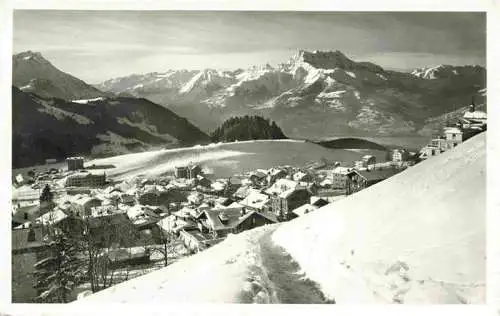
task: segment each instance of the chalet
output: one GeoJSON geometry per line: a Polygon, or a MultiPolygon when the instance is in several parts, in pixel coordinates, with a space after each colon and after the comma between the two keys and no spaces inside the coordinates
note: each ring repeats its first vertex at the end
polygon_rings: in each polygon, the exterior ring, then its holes
{"type": "Polygon", "coordinates": [[[253,210],[260,211],[266,209],[270,202],[269,196],[265,194],[261,193],[257,191],[252,191],[248,196],[238,203],[251,210],[253,210]]]}
{"type": "Polygon", "coordinates": [[[410,155],[408,151],[404,149],[394,149],[392,152],[392,161],[395,162],[402,162],[407,161],[410,155]]]}
{"type": "Polygon", "coordinates": [[[455,147],[459,144],[463,142],[463,130],[457,127],[446,127],[444,133],[446,138],[447,148],[450,149],[455,147]]]}
{"type": "Polygon", "coordinates": [[[332,181],[331,182],[331,188],[340,189],[345,189],[347,181],[347,174],[353,169],[351,168],[341,167],[339,166],[335,168],[327,171],[327,179],[332,181]]]}
{"type": "Polygon", "coordinates": [[[59,208],[55,208],[54,210],[43,215],[36,219],[36,222],[41,224],[43,229],[45,233],[56,231],[61,231],[70,236],[75,237],[80,237],[83,232],[83,225],[82,218],[74,215],[69,215],[63,211],[59,208]]]}
{"type": "Polygon", "coordinates": [[[296,186],[278,193],[274,191],[270,197],[271,203],[272,212],[281,220],[289,220],[291,211],[292,210],[304,204],[308,203],[310,198],[312,195],[310,191],[305,188],[300,186],[296,186]]]}
{"type": "Polygon", "coordinates": [[[447,143],[447,139],[446,141],[445,137],[438,137],[432,139],[430,145],[431,146],[438,149],[439,152],[443,152],[449,149],[447,143]]]}
{"type": "Polygon", "coordinates": [[[252,172],[249,177],[249,179],[252,183],[254,185],[263,185],[266,180],[267,175],[268,174],[264,171],[257,170],[257,171],[252,172]]]}
{"type": "Polygon", "coordinates": [[[297,171],[299,172],[294,173],[292,177],[293,181],[300,182],[304,182],[308,183],[313,182],[314,178],[312,174],[301,171],[297,171]]]}
{"type": "Polygon", "coordinates": [[[126,210],[126,214],[133,224],[137,229],[141,229],[154,226],[160,219],[160,216],[156,213],[152,207],[145,206],[141,205],[136,205],[131,207],[126,210]]]}
{"type": "Polygon", "coordinates": [[[248,211],[243,208],[228,208],[224,209],[214,209],[205,211],[206,218],[206,226],[215,238],[225,237],[229,234],[235,234],[267,224],[271,224],[276,222],[275,219],[265,213],[261,213],[253,211],[248,211]]]}
{"type": "Polygon", "coordinates": [[[187,229],[187,230],[192,229],[197,229],[199,225],[192,220],[188,218],[182,218],[175,215],[171,215],[167,217],[160,220],[157,224],[166,234],[168,233],[179,234],[180,230],[187,229]]]}
{"type": "Polygon", "coordinates": [[[279,179],[285,178],[287,175],[287,171],[283,169],[279,168],[273,168],[268,172],[267,181],[268,185],[272,184],[279,179]]]}
{"type": "Polygon", "coordinates": [[[138,190],[136,194],[137,200],[140,204],[147,205],[157,205],[164,204],[166,199],[167,190],[165,187],[158,185],[145,185],[142,190],[138,190]]]}
{"type": "Polygon", "coordinates": [[[288,179],[279,179],[279,180],[275,182],[272,186],[265,190],[265,193],[269,195],[280,194],[286,191],[287,191],[300,187],[299,183],[295,181],[288,179]]]}
{"type": "Polygon", "coordinates": [[[437,147],[433,146],[429,144],[421,149],[420,152],[419,158],[422,159],[426,159],[433,156],[437,155],[441,153],[441,150],[437,147]]]}
{"type": "Polygon", "coordinates": [[[347,187],[346,194],[349,195],[368,187],[384,180],[398,173],[398,171],[394,169],[390,168],[381,169],[366,171],[352,170],[348,175],[348,183],[347,187]]]}
{"type": "Polygon", "coordinates": [[[95,197],[87,196],[82,196],[80,197],[72,200],[71,203],[73,210],[76,214],[78,216],[87,216],[91,214],[92,207],[93,208],[99,206],[101,206],[103,201],[102,200],[95,197]]]}
{"type": "Polygon", "coordinates": [[[318,207],[310,204],[305,204],[291,211],[290,217],[293,218],[302,216],[311,212],[317,209],[318,209],[318,207]]]}
{"type": "Polygon", "coordinates": [[[244,199],[252,193],[255,192],[259,193],[260,191],[249,186],[243,186],[239,188],[233,195],[235,199],[240,200],[244,199]]]}
{"type": "Polygon", "coordinates": [[[195,185],[198,186],[199,186],[203,188],[210,188],[211,186],[211,181],[205,177],[200,175],[198,175],[196,176],[195,185]]]}

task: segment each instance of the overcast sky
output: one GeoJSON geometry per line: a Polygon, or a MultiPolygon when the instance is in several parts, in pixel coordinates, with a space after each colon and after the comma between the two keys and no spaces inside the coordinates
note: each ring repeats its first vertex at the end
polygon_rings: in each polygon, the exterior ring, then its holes
{"type": "Polygon", "coordinates": [[[391,69],[409,69],[446,63],[455,65],[472,64],[486,65],[486,15],[482,13],[455,12],[451,13],[427,12],[396,13],[370,12],[363,13],[349,12],[206,12],[171,11],[18,11],[14,11],[13,53],[29,50],[40,52],[58,68],[84,80],[93,83],[119,76],[172,69],[199,69],[204,68],[233,69],[268,63],[272,65],[287,61],[298,49],[317,50],[340,50],[355,61],[370,61],[391,69]]]}

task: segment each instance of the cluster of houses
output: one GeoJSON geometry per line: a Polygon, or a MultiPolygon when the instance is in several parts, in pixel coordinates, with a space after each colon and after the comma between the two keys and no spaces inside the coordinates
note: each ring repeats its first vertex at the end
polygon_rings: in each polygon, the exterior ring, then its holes
{"type": "Polygon", "coordinates": [[[167,237],[182,241],[189,251],[198,252],[221,241],[229,234],[235,234],[264,225],[287,221],[314,211],[319,208],[385,179],[398,172],[395,168],[376,168],[375,157],[369,155],[362,158],[359,168],[342,166],[337,162],[333,164],[310,164],[304,167],[285,166],[266,169],[260,169],[219,179],[211,179],[204,175],[199,165],[177,166],[173,174],[156,177],[135,177],[119,183],[107,183],[105,174],[99,174],[83,169],[83,158],[77,157],[68,159],[68,171],[58,170],[52,173],[35,175],[33,184],[42,189],[47,184],[55,194],[51,206],[40,204],[39,195],[31,200],[15,200],[12,217],[13,233],[13,265],[17,265],[19,283],[13,282],[14,298],[35,295],[27,284],[33,280],[24,279],[20,275],[29,275],[35,262],[47,252],[44,236],[49,232],[60,231],[76,237],[81,236],[87,228],[95,242],[103,248],[128,249],[142,245],[164,243],[167,237]]]}
{"type": "Polygon", "coordinates": [[[457,146],[471,137],[487,130],[487,116],[486,112],[476,110],[474,102],[473,101],[467,112],[458,121],[453,124],[448,124],[444,128],[443,134],[433,138],[430,143],[421,149],[419,159],[427,159],[430,157],[438,155],[457,146]]]}

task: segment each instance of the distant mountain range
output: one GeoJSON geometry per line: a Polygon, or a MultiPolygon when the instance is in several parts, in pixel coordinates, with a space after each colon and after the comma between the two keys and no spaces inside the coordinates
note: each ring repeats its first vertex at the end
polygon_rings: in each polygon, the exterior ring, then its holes
{"type": "Polygon", "coordinates": [[[415,70],[410,73],[387,70],[370,62],[355,62],[339,51],[316,52],[300,51],[287,62],[274,67],[268,65],[231,71],[218,71],[210,68],[200,71],[174,70],[117,78],[105,81],[95,86],[103,91],[143,97],[163,105],[188,119],[205,131],[211,131],[228,117],[243,115],[264,115],[277,123],[289,137],[311,138],[339,135],[410,135],[427,132],[426,121],[468,105],[474,95],[477,104],[485,104],[485,94],[480,92],[486,87],[486,69],[480,66],[453,66],[445,65],[415,70]]]}
{"type": "Polygon", "coordinates": [[[211,69],[197,70],[174,70],[110,79],[94,86],[59,70],[39,53],[29,51],[13,55],[13,98],[14,166],[25,165],[48,158],[61,157],[74,153],[105,155],[147,149],[152,146],[188,144],[208,141],[210,134],[226,120],[234,116],[257,115],[274,120],[287,137],[315,140],[338,136],[381,136],[430,135],[439,131],[444,121],[454,113],[463,113],[473,96],[478,107],[486,108],[486,69],[479,66],[440,66],[415,70],[410,73],[387,70],[370,62],[355,62],[339,51],[316,52],[300,51],[288,61],[274,67],[269,64],[231,71],[222,71],[211,69]]]}

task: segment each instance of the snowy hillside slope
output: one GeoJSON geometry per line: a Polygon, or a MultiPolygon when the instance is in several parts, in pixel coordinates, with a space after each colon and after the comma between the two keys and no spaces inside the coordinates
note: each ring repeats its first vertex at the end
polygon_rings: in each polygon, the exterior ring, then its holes
{"type": "Polygon", "coordinates": [[[485,303],[485,263],[486,163],[485,150],[486,134],[481,134],[466,142],[455,149],[420,164],[390,179],[280,227],[273,235],[273,240],[285,248],[300,265],[308,277],[319,283],[322,290],[328,296],[334,297],[337,303],[392,302],[417,303],[485,303]]]}
{"type": "Polygon", "coordinates": [[[485,303],[485,148],[486,134],[481,134],[450,151],[426,161],[377,185],[287,223],[266,226],[235,235],[230,235],[227,240],[199,254],[186,258],[158,271],[117,285],[76,302],[84,304],[101,302],[152,303],[174,302],[179,303],[330,303],[334,301],[338,304],[351,303],[485,303]],[[302,278],[302,272],[312,281],[302,278]]]}

